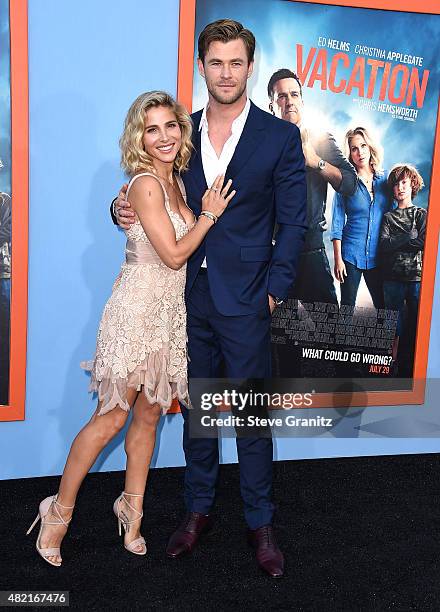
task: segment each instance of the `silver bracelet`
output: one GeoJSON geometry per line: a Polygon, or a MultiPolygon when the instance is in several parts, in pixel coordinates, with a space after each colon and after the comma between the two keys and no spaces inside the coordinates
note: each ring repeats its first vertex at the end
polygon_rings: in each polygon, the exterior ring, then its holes
{"type": "Polygon", "coordinates": [[[216,224],[218,220],[218,217],[213,213],[209,211],[202,211],[199,216],[199,218],[202,216],[204,216],[208,218],[213,221],[214,224],[216,224]]]}

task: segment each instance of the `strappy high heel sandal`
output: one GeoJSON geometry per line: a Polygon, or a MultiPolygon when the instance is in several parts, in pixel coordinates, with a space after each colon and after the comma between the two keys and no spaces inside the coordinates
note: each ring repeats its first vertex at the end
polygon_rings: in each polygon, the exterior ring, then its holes
{"type": "Polygon", "coordinates": [[[59,567],[62,562],[56,562],[49,559],[52,556],[61,556],[59,547],[49,548],[41,548],[40,543],[42,530],[45,525],[58,525],[62,524],[67,527],[73,517],[66,520],[61,515],[57,507],[58,506],[64,509],[73,509],[75,506],[64,506],[57,501],[57,495],[53,495],[42,500],[39,506],[39,511],[34,521],[26,533],[27,536],[33,529],[39,520],[41,520],[40,530],[36,542],[36,548],[39,554],[45,561],[54,566],[59,567]],[[53,520],[46,520],[46,517],[52,505],[57,516],[53,517],[53,520]]]}
{"type": "MultiPolygon", "coordinates": [[[[143,498],[143,495],[125,493],[127,492],[122,492],[120,496],[115,500],[113,508],[115,514],[118,520],[118,525],[119,535],[122,536],[122,525],[124,528],[124,532],[128,533],[130,529],[130,525],[133,524],[143,517],[143,512],[140,512],[129,503],[126,496],[139,497],[143,498]],[[134,512],[137,514],[136,518],[132,520],[129,519],[121,506],[122,500],[134,512]]],[[[130,552],[137,555],[146,555],[147,549],[145,540],[142,536],[123,546],[130,552]],[[141,551],[134,550],[140,545],[143,547],[141,551]]]]}

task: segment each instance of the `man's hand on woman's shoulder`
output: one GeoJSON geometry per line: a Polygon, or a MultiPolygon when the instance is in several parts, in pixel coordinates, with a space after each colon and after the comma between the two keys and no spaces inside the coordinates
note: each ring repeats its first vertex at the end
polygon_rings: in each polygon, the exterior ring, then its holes
{"type": "Polygon", "coordinates": [[[119,192],[118,196],[114,202],[113,209],[117,224],[124,230],[128,230],[135,221],[135,214],[129,202],[125,199],[128,186],[126,183],[121,188],[119,192]]]}

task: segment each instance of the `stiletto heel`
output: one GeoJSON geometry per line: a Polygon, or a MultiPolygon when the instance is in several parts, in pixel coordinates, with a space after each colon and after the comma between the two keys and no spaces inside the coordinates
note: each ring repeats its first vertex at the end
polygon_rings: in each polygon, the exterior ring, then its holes
{"type": "Polygon", "coordinates": [[[26,535],[29,535],[37,523],[40,518],[40,514],[38,513],[34,521],[26,533],[26,535]]]}
{"type": "MultiPolygon", "coordinates": [[[[143,517],[143,512],[140,512],[129,503],[126,496],[137,497],[143,498],[143,495],[125,493],[127,492],[122,492],[120,496],[115,501],[113,507],[114,512],[118,520],[118,527],[119,535],[122,536],[122,525],[124,528],[124,532],[128,533],[130,529],[130,525],[133,524],[143,517]],[[129,520],[128,518],[120,507],[122,499],[130,509],[138,515],[134,520],[129,520]]],[[[142,536],[137,538],[128,544],[123,546],[131,553],[138,555],[146,555],[147,549],[145,540],[142,536]],[[140,545],[143,547],[141,551],[134,550],[140,545]]]]}
{"type": "Polygon", "coordinates": [[[60,547],[48,548],[41,548],[40,543],[42,530],[45,525],[58,525],[62,524],[67,527],[71,520],[71,517],[66,520],[62,517],[57,507],[57,505],[65,509],[73,509],[75,506],[64,506],[57,501],[57,494],[46,498],[39,504],[39,511],[34,521],[26,533],[28,536],[40,519],[41,521],[40,530],[36,542],[36,548],[40,556],[51,565],[59,567],[62,562],[55,562],[50,560],[49,557],[54,556],[60,556],[60,547]],[[53,518],[57,520],[50,521],[45,519],[52,505],[57,515],[53,518]]]}

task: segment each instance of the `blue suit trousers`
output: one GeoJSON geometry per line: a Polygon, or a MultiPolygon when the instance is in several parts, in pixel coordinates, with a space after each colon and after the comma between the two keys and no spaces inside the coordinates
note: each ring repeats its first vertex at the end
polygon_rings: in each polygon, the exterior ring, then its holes
{"type": "MultiPolygon", "coordinates": [[[[187,297],[188,350],[189,358],[189,379],[194,378],[270,378],[271,372],[270,329],[271,318],[269,306],[253,314],[238,316],[226,316],[219,313],[212,298],[206,271],[202,267],[187,297]]],[[[271,437],[236,437],[240,474],[240,484],[246,522],[252,530],[272,522],[274,506],[271,500],[273,448],[271,437]]],[[[185,485],[184,496],[187,510],[206,514],[210,513],[214,501],[219,465],[219,455],[218,438],[200,439],[191,437],[189,433],[189,417],[187,408],[181,406],[184,422],[183,444],[186,460],[185,485]]]]}

